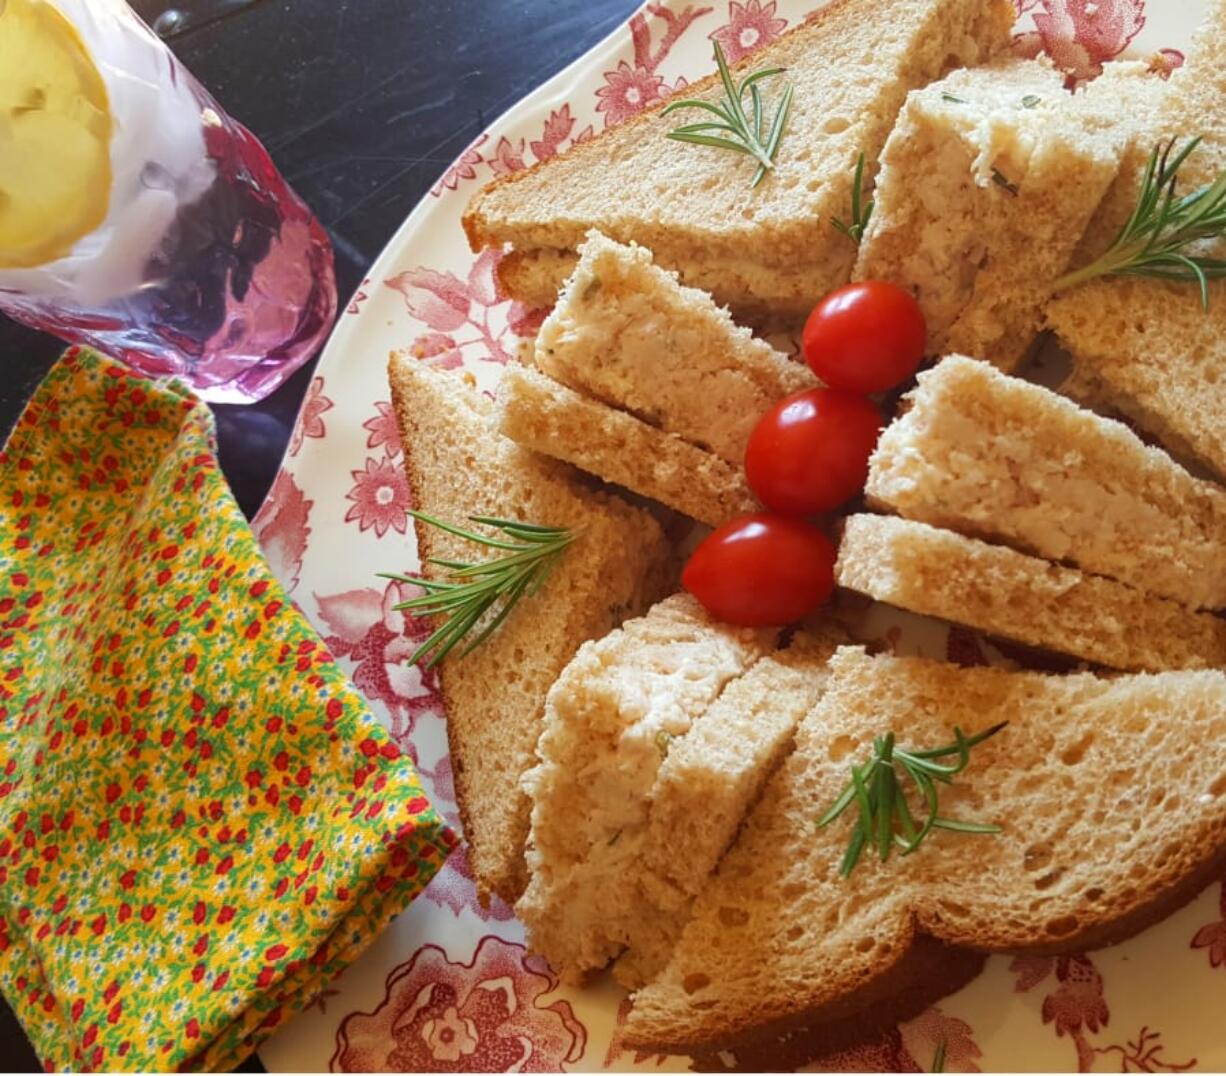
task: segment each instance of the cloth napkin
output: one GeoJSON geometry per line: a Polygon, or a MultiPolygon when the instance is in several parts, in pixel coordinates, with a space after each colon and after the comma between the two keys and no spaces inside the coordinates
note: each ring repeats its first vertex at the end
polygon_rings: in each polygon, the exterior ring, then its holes
{"type": "Polygon", "coordinates": [[[424,887],[456,840],[424,796],[415,768],[387,735],[270,573],[217,465],[211,413],[182,387],[148,381],[87,349],[69,351],[41,386],[0,456],[0,985],[49,1070],[231,1068],[345,966],[424,887]]]}

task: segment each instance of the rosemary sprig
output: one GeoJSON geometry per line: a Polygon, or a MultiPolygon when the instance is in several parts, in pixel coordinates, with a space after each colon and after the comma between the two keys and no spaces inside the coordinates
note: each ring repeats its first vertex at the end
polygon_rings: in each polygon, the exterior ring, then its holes
{"type": "Polygon", "coordinates": [[[847,223],[838,218],[832,217],[831,222],[834,227],[858,244],[861,240],[870,220],[874,205],[873,200],[864,201],[862,196],[865,159],[862,151],[858,157],[853,177],[853,186],[851,208],[851,222],[847,223]]]}
{"type": "Polygon", "coordinates": [[[894,732],[875,738],[872,757],[862,765],[852,765],[850,781],[840,796],[816,824],[820,828],[832,823],[853,803],[857,806],[858,817],[839,871],[844,878],[850,875],[866,846],[874,847],[882,861],[887,860],[894,846],[901,847],[903,856],[915,851],[934,828],[966,833],[995,833],[1001,831],[999,826],[945,818],[938,813],[939,785],[952,785],[954,777],[965,769],[969,762],[971,749],[1002,730],[1006,723],[1001,723],[969,738],[957,727],[953,744],[921,751],[896,747],[894,732]],[[922,823],[917,825],[896,768],[900,766],[922,795],[927,813],[922,823]],[[957,755],[953,765],[935,761],[957,755]]]}
{"type": "Polygon", "coordinates": [[[992,178],[994,182],[1005,190],[1009,194],[1013,196],[1017,196],[1020,189],[1018,185],[1009,180],[1005,175],[996,168],[992,168],[992,178]]]}
{"type": "Polygon", "coordinates": [[[1179,170],[1203,139],[1198,135],[1176,152],[1176,138],[1156,147],[1148,160],[1136,206],[1109,249],[1095,261],[1058,279],[1052,289],[1058,291],[1103,275],[1133,275],[1194,282],[1198,283],[1203,307],[1209,309],[1208,280],[1226,276],[1226,259],[1210,257],[1187,250],[1198,241],[1222,238],[1226,231],[1226,172],[1215,181],[1181,197],[1176,190],[1179,170]]]}
{"type": "Polygon", "coordinates": [[[931,1073],[943,1073],[945,1069],[947,1046],[947,1041],[943,1036],[937,1046],[930,1069],[931,1073]]]}
{"type": "Polygon", "coordinates": [[[435,667],[480,621],[501,600],[501,607],[462,652],[462,657],[476,648],[500,626],[521,598],[536,593],[565,549],[575,540],[576,532],[560,527],[545,526],[484,516],[469,517],[473,523],[494,528],[505,535],[504,539],[462,528],[415,510],[411,514],[420,521],[484,547],[504,551],[502,555],[480,563],[428,558],[426,562],[448,570],[448,578],[437,580],[381,572],[381,577],[422,587],[424,594],[393,606],[419,614],[447,617],[409,658],[411,665],[429,655],[426,668],[435,667]]]}
{"type": "Polygon", "coordinates": [[[758,168],[750,185],[756,187],[768,171],[772,170],[792,101],[793,87],[787,83],[769,128],[764,131],[765,109],[759,84],[762,80],[782,73],[786,69],[778,67],[760,70],[747,75],[738,86],[734,81],[718,40],[714,45],[714,53],[726,96],[717,104],[694,98],[671,102],[661,111],[662,116],[681,109],[700,109],[711,113],[718,119],[685,125],[669,132],[668,137],[675,140],[726,149],[749,155],[758,161],[758,168]],[[750,94],[752,115],[746,115],[743,98],[747,89],[750,94]]]}

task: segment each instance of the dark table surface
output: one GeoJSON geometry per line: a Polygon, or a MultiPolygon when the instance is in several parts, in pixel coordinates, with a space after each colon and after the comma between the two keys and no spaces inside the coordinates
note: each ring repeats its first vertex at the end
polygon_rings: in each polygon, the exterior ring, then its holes
{"type": "MultiPolygon", "coordinates": [[[[333,240],[342,305],[397,227],[457,154],[497,115],[602,38],[634,10],[637,0],[262,0],[251,5],[240,0],[133,0],[133,5],[149,21],[171,32],[170,45],[224,106],[261,138],[285,175],[326,226],[333,240]]],[[[216,406],[221,462],[242,507],[249,516],[258,508],[278,465],[313,364],[309,364],[259,406],[216,406]]],[[[6,435],[63,344],[0,318],[0,351],[7,375],[0,387],[0,433],[6,435]]],[[[28,1071],[42,1068],[6,1005],[0,1004],[0,1071],[28,1071]]]]}

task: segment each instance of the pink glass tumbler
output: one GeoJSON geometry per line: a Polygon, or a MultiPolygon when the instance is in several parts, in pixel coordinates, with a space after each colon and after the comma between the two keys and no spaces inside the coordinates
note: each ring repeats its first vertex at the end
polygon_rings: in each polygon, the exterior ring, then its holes
{"type": "Polygon", "coordinates": [[[71,342],[93,345],[144,373],[182,377],[204,400],[233,403],[255,402],[273,391],[317,350],[336,316],[336,289],[331,245],[323,228],[282,177],[259,142],[225,112],[121,0],[53,0],[80,33],[107,84],[115,127],[110,151],[114,178],[106,220],[62,259],[31,269],[0,269],[0,312],[71,342]]]}

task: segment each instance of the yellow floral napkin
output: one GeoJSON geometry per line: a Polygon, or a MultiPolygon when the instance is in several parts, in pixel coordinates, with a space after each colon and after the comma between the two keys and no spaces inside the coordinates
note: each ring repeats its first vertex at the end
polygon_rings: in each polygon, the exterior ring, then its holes
{"type": "Polygon", "coordinates": [[[43,383],[0,456],[0,985],[49,1069],[231,1068],[348,962],[424,887],[456,840],[424,796],[411,760],[399,752],[272,576],[218,468],[209,409],[176,386],[150,382],[91,351],[69,351],[43,383]]]}

